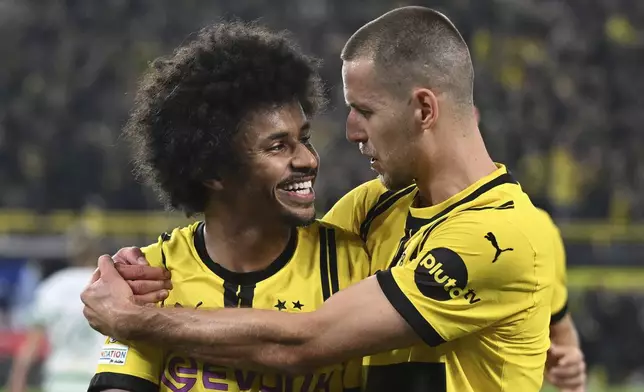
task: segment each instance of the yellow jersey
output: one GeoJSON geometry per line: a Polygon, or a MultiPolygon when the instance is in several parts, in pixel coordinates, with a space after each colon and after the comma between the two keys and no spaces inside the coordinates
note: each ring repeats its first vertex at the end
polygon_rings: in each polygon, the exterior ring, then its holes
{"type": "Polygon", "coordinates": [[[413,208],[418,191],[414,185],[399,191],[389,191],[377,180],[359,186],[340,200],[323,219],[360,235],[372,259],[371,267],[389,301],[424,340],[426,345],[392,351],[364,358],[364,390],[371,392],[396,390],[405,391],[447,391],[452,392],[518,390],[524,392],[540,390],[549,340],[549,324],[554,276],[553,239],[545,221],[524,192],[503,166],[499,165],[497,170],[444,202],[427,208],[413,208]]]}
{"type": "MultiPolygon", "coordinates": [[[[204,238],[204,224],[199,222],[184,228],[176,229],[170,234],[164,233],[156,243],[143,249],[147,259],[154,266],[163,266],[172,272],[173,289],[162,306],[198,308],[247,307],[288,312],[303,312],[316,310],[334,293],[367,277],[369,273],[369,260],[363,244],[357,236],[328,224],[316,222],[308,226],[295,229],[285,250],[269,267],[258,272],[236,273],[225,269],[208,256],[204,238]]],[[[108,338],[101,352],[98,368],[88,391],[93,392],[114,388],[136,392],[159,391],[183,391],[202,392],[215,390],[226,391],[326,391],[337,392],[358,391],[361,383],[361,359],[320,369],[311,374],[295,377],[229,368],[209,363],[203,363],[175,352],[166,352],[161,348],[135,342],[127,344],[108,338]]]]}
{"type": "Polygon", "coordinates": [[[551,306],[551,325],[558,322],[568,313],[568,295],[567,284],[566,261],[566,253],[564,243],[559,229],[546,211],[538,209],[544,221],[545,229],[550,230],[550,234],[553,240],[555,277],[551,306]]]}

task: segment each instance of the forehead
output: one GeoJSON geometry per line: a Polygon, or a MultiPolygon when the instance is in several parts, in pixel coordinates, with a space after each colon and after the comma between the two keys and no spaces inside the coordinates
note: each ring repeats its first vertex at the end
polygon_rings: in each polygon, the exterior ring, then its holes
{"type": "Polygon", "coordinates": [[[299,134],[302,128],[308,121],[307,117],[299,103],[292,103],[286,105],[260,110],[252,114],[245,123],[245,134],[248,141],[262,140],[268,138],[278,132],[299,134]]]}
{"type": "Polygon", "coordinates": [[[377,81],[373,60],[367,59],[355,59],[357,60],[346,61],[343,63],[342,72],[344,96],[347,103],[359,103],[363,101],[373,102],[377,102],[381,101],[384,94],[383,88],[377,81]]]}

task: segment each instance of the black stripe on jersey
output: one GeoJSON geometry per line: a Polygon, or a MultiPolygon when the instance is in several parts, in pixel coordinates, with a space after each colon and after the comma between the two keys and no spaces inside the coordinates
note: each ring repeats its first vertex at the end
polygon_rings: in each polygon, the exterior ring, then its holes
{"type": "Polygon", "coordinates": [[[415,259],[423,248],[428,238],[432,231],[433,231],[441,224],[445,222],[448,218],[449,217],[443,217],[443,218],[435,222],[432,226],[425,230],[422,240],[418,243],[411,256],[410,259],[411,260],[415,259]]]}
{"type": "Polygon", "coordinates": [[[224,289],[224,307],[237,307],[239,303],[239,299],[237,295],[237,292],[239,285],[228,281],[224,281],[223,285],[224,289]]]}
{"type": "Polygon", "coordinates": [[[557,323],[563,319],[566,315],[568,312],[568,303],[566,302],[561,310],[560,310],[551,316],[550,324],[552,325],[557,323]]]}
{"type": "Polygon", "coordinates": [[[238,296],[239,298],[239,306],[243,308],[251,308],[253,303],[254,293],[256,285],[252,284],[253,285],[241,285],[238,296]]]}
{"type": "Polygon", "coordinates": [[[339,280],[337,262],[337,257],[335,235],[335,229],[328,229],[327,234],[328,253],[329,261],[329,271],[331,286],[331,296],[339,291],[339,280]]]}
{"type": "Polygon", "coordinates": [[[445,363],[402,362],[400,363],[376,366],[366,366],[365,373],[366,381],[366,385],[363,391],[368,392],[385,392],[394,391],[417,392],[447,392],[447,381],[445,363]]]}
{"type": "Polygon", "coordinates": [[[381,195],[376,203],[368,212],[364,220],[360,226],[360,236],[365,242],[371,225],[376,217],[383,213],[393,205],[397,201],[408,194],[417,189],[415,184],[395,193],[388,191],[381,195]]]}
{"type": "Polygon", "coordinates": [[[472,207],[465,210],[466,211],[477,211],[493,209],[500,210],[510,209],[514,209],[515,205],[514,206],[514,201],[511,200],[499,206],[476,207],[472,207]]]}
{"type": "MultiPolygon", "coordinates": [[[[470,194],[428,219],[419,218],[409,215],[406,222],[406,228],[414,230],[418,230],[423,226],[427,225],[436,220],[446,215],[459,206],[474,200],[483,194],[498,186],[509,183],[518,184],[518,182],[514,179],[510,173],[505,173],[480,186],[470,194]]],[[[510,209],[506,207],[501,209],[510,209]]]]}
{"type": "Polygon", "coordinates": [[[204,233],[205,225],[202,221],[197,227],[194,234],[194,246],[202,262],[214,273],[226,281],[234,283],[237,285],[252,285],[268,278],[278,272],[290,261],[294,254],[297,246],[298,236],[298,229],[293,229],[288,243],[280,255],[264,270],[244,273],[234,272],[226,269],[214,261],[207,252],[204,233]]]}
{"type": "Polygon", "coordinates": [[[111,389],[117,389],[133,392],[158,392],[159,386],[152,382],[145,379],[130,375],[110,372],[102,372],[94,375],[86,392],[99,392],[111,389]]]}
{"type": "Polygon", "coordinates": [[[330,296],[330,292],[328,276],[328,259],[327,230],[325,227],[320,227],[319,231],[320,241],[319,245],[320,251],[320,255],[319,259],[320,263],[320,270],[322,291],[323,297],[323,301],[326,301],[330,296]]]}
{"type": "Polygon", "coordinates": [[[401,237],[397,250],[395,254],[390,263],[389,268],[392,268],[397,264],[403,253],[406,245],[409,240],[413,234],[411,230],[409,230],[405,229],[403,237],[401,237]]]}
{"type": "Polygon", "coordinates": [[[378,282],[384,294],[392,305],[414,330],[418,336],[422,338],[425,343],[431,347],[437,346],[445,342],[438,332],[428,323],[410,301],[403,293],[395,281],[390,270],[376,272],[378,282]]]}

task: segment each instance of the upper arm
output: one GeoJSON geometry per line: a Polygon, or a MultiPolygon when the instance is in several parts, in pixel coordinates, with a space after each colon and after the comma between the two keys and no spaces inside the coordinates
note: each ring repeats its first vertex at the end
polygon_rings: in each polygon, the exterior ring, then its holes
{"type": "Polygon", "coordinates": [[[561,320],[567,313],[568,292],[567,287],[566,262],[566,255],[563,240],[558,229],[554,226],[554,248],[555,278],[553,288],[551,311],[552,309],[551,323],[555,324],[561,320]]]}
{"type": "Polygon", "coordinates": [[[163,352],[161,348],[141,343],[124,344],[107,337],[106,341],[101,350],[96,373],[92,379],[88,392],[98,392],[112,390],[118,390],[142,392],[156,392],[159,388],[159,382],[163,366],[163,352]]]}
{"type": "Polygon", "coordinates": [[[433,231],[422,232],[412,239],[404,255],[403,264],[378,274],[378,280],[388,299],[428,345],[433,346],[476,332],[497,322],[535,306],[535,292],[542,278],[536,275],[535,254],[531,244],[522,233],[507,222],[496,223],[491,219],[485,226],[468,218],[450,217],[451,221],[433,231]],[[498,255],[493,240],[504,251],[498,255]]]}

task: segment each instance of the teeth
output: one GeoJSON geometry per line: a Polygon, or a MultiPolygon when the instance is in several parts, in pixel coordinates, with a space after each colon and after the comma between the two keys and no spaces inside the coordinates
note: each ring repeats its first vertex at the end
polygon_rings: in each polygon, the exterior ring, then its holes
{"type": "Polygon", "coordinates": [[[292,183],[283,187],[283,189],[290,191],[297,191],[297,193],[301,193],[305,194],[308,193],[310,188],[312,188],[312,181],[305,181],[303,182],[292,183]]]}

